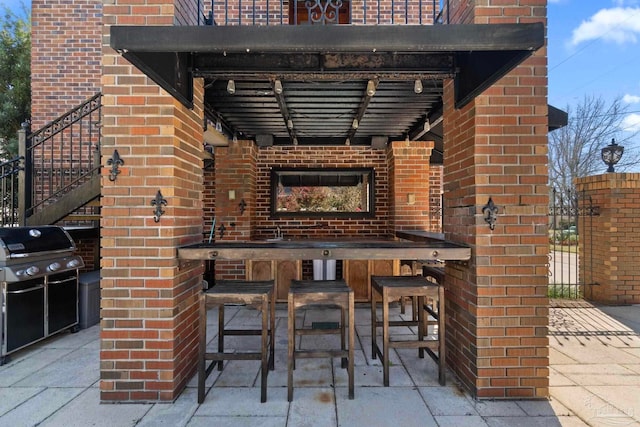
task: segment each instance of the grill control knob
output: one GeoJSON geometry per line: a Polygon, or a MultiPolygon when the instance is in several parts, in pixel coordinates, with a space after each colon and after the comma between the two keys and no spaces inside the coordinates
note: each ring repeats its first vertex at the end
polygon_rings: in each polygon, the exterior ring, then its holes
{"type": "Polygon", "coordinates": [[[80,264],[79,260],[75,259],[71,259],[67,264],[67,267],[70,268],[75,268],[79,266],[80,264]]]}
{"type": "Polygon", "coordinates": [[[40,269],[36,266],[29,266],[25,271],[27,275],[32,276],[33,276],[39,273],[40,271],[40,269]]]}
{"type": "Polygon", "coordinates": [[[54,272],[62,268],[62,265],[58,262],[54,262],[48,266],[48,270],[52,272],[54,272]]]}

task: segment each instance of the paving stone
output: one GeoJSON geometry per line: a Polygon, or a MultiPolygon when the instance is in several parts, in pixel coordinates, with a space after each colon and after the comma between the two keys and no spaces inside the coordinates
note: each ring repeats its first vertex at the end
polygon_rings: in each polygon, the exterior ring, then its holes
{"type": "Polygon", "coordinates": [[[88,426],[101,427],[111,427],[116,426],[121,427],[134,426],[142,419],[152,406],[152,404],[133,403],[129,404],[120,403],[116,404],[104,404],[100,403],[99,390],[90,388],[86,390],[70,402],[41,423],[40,427],[84,427],[88,426]]]}
{"type": "Polygon", "coordinates": [[[355,426],[391,426],[414,427],[436,427],[437,424],[417,389],[410,387],[357,387],[355,391],[356,398],[352,400],[346,399],[337,392],[337,404],[338,426],[350,427],[355,426]]]}
{"type": "Polygon", "coordinates": [[[33,426],[37,425],[68,403],[85,390],[84,388],[48,388],[30,398],[6,413],[2,417],[2,424],[8,426],[33,426]]]}

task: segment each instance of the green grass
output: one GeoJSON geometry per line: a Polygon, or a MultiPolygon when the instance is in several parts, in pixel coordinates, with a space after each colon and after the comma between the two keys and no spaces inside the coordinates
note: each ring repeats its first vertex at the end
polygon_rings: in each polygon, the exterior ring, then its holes
{"type": "Polygon", "coordinates": [[[575,285],[567,285],[556,284],[548,286],[548,298],[567,299],[582,299],[583,297],[582,291],[575,285]]]}

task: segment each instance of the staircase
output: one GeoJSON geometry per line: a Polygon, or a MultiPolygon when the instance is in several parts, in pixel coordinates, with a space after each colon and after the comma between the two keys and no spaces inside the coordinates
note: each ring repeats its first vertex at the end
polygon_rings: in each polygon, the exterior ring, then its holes
{"type": "Polygon", "coordinates": [[[20,155],[16,159],[0,164],[0,187],[2,191],[0,226],[64,224],[97,227],[100,219],[100,148],[101,94],[99,93],[33,133],[29,133],[26,128],[19,131],[20,155]]]}

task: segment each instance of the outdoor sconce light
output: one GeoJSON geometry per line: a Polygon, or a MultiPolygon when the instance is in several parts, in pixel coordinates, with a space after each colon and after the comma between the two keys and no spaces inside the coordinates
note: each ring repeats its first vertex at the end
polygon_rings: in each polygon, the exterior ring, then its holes
{"type": "Polygon", "coordinates": [[[484,216],[484,220],[488,223],[491,230],[494,230],[498,212],[498,207],[494,203],[491,197],[490,197],[486,205],[482,208],[482,212],[484,216]]]}
{"type": "Polygon", "coordinates": [[[166,206],[167,204],[167,200],[163,198],[163,197],[160,190],[158,190],[154,200],[151,201],[151,205],[156,207],[155,208],[154,214],[153,218],[156,223],[160,221],[160,217],[166,212],[162,210],[162,206],[166,206]]]}
{"type": "Polygon", "coordinates": [[[227,92],[232,95],[235,94],[236,89],[234,80],[229,80],[227,86],[227,92]]]}
{"type": "Polygon", "coordinates": [[[613,138],[609,145],[602,148],[601,153],[601,157],[603,161],[608,167],[607,172],[611,173],[615,172],[614,167],[620,160],[622,156],[624,151],[624,147],[617,144],[613,138]]]}
{"type": "Polygon", "coordinates": [[[241,215],[245,212],[247,204],[246,203],[244,199],[241,199],[241,200],[238,206],[239,206],[240,213],[241,215]]]}
{"type": "Polygon", "coordinates": [[[117,150],[114,150],[113,154],[111,158],[107,160],[107,165],[112,166],[109,175],[109,180],[113,182],[117,179],[117,175],[122,172],[118,168],[125,163],[123,159],[121,159],[117,150]]]}

